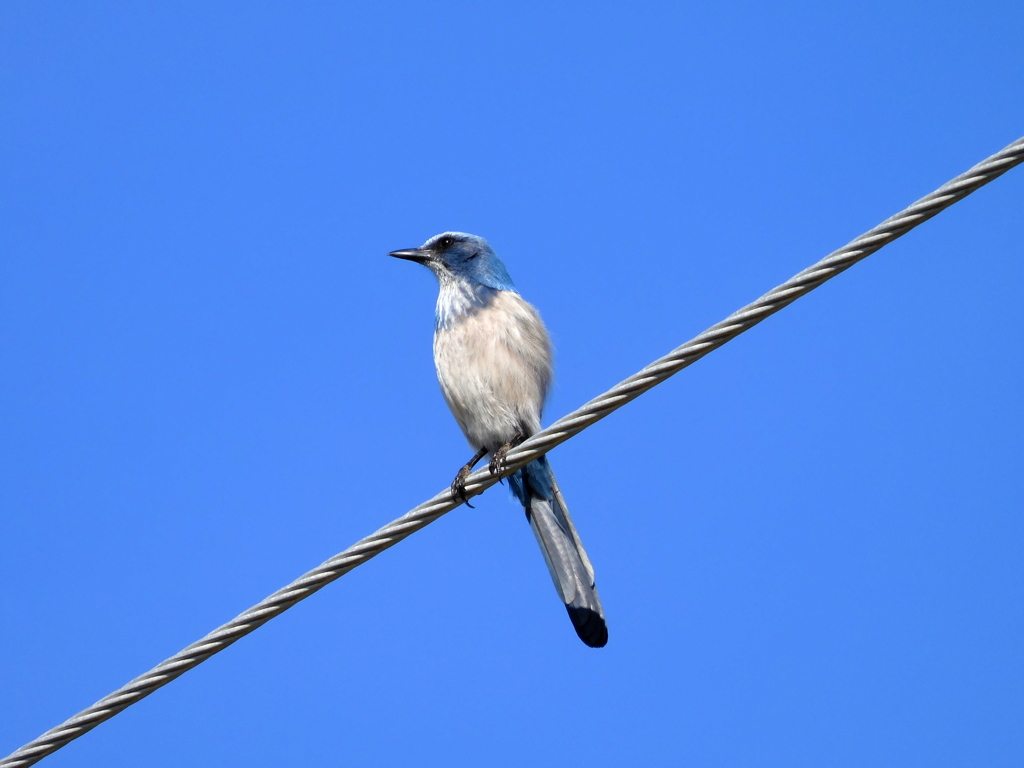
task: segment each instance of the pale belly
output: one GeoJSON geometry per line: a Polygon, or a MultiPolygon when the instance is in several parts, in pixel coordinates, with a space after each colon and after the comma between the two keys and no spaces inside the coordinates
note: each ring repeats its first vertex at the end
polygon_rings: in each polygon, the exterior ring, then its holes
{"type": "Polygon", "coordinates": [[[536,311],[518,295],[510,292],[499,292],[489,304],[437,331],[434,338],[434,355],[441,391],[472,448],[493,451],[520,433],[527,436],[539,430],[542,409],[552,378],[551,345],[546,331],[536,311]]]}

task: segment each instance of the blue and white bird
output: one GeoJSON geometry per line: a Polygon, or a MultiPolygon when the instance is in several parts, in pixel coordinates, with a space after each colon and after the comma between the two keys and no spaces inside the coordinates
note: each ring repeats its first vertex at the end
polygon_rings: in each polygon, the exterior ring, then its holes
{"type": "MultiPolygon", "coordinates": [[[[537,311],[518,294],[504,264],[484,238],[459,232],[446,232],[430,238],[422,247],[391,252],[391,256],[415,261],[429,267],[439,282],[433,350],[441,391],[475,455],[459,472],[452,484],[452,496],[466,500],[464,480],[483,457],[489,454],[491,474],[502,472],[507,452],[540,429],[542,409],[553,378],[551,341],[537,311]]],[[[511,490],[524,507],[556,588],[579,636],[588,647],[604,647],[608,636],[603,609],[595,585],[594,573],[546,457],[541,457],[509,476],[511,490]]]]}

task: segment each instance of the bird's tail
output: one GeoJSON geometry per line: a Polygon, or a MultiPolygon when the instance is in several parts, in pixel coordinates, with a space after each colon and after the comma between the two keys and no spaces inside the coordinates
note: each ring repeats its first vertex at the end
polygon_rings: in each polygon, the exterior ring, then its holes
{"type": "Polygon", "coordinates": [[[595,585],[594,570],[580,540],[546,457],[542,456],[508,478],[513,493],[523,505],[557,591],[566,606],[569,616],[580,639],[589,647],[602,647],[607,643],[608,636],[604,613],[595,585]]]}

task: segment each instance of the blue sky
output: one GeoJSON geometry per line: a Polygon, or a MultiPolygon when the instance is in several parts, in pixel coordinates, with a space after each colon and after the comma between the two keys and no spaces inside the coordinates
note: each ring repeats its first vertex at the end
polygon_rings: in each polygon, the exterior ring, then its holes
{"type": "MultiPolygon", "coordinates": [[[[1019,3],[687,4],[172,4],[6,2],[0,10],[0,731],[3,756],[447,485],[470,452],[438,393],[429,350],[435,285],[428,271],[384,256],[449,228],[487,236],[549,326],[557,349],[557,383],[544,420],[548,424],[1024,133],[1024,9],[1019,3]]],[[[689,765],[704,766],[1019,765],[1024,749],[1024,463],[1021,334],[1024,329],[1024,170],[1017,169],[550,454],[596,570],[609,621],[610,645],[596,652],[579,644],[559,604],[523,515],[500,486],[387,552],[48,759],[46,765],[689,765]]]]}

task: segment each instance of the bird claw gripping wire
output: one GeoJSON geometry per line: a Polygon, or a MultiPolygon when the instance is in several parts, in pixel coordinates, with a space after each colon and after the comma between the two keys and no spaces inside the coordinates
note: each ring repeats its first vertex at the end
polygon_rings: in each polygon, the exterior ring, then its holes
{"type": "Polygon", "coordinates": [[[466,492],[465,481],[471,472],[471,468],[463,466],[459,471],[451,485],[451,491],[452,499],[456,501],[460,501],[470,508],[475,508],[469,501],[469,497],[466,492]]]}
{"type": "Polygon", "coordinates": [[[522,431],[517,431],[516,435],[511,440],[494,451],[488,465],[489,474],[496,475],[503,473],[507,467],[507,455],[509,451],[524,442],[525,436],[522,431]]]}
{"type": "Polygon", "coordinates": [[[451,485],[451,493],[453,501],[459,501],[466,504],[469,508],[476,508],[468,502],[469,497],[466,491],[465,485],[465,481],[475,466],[486,453],[486,448],[481,448],[459,471],[456,476],[451,485]]]}

